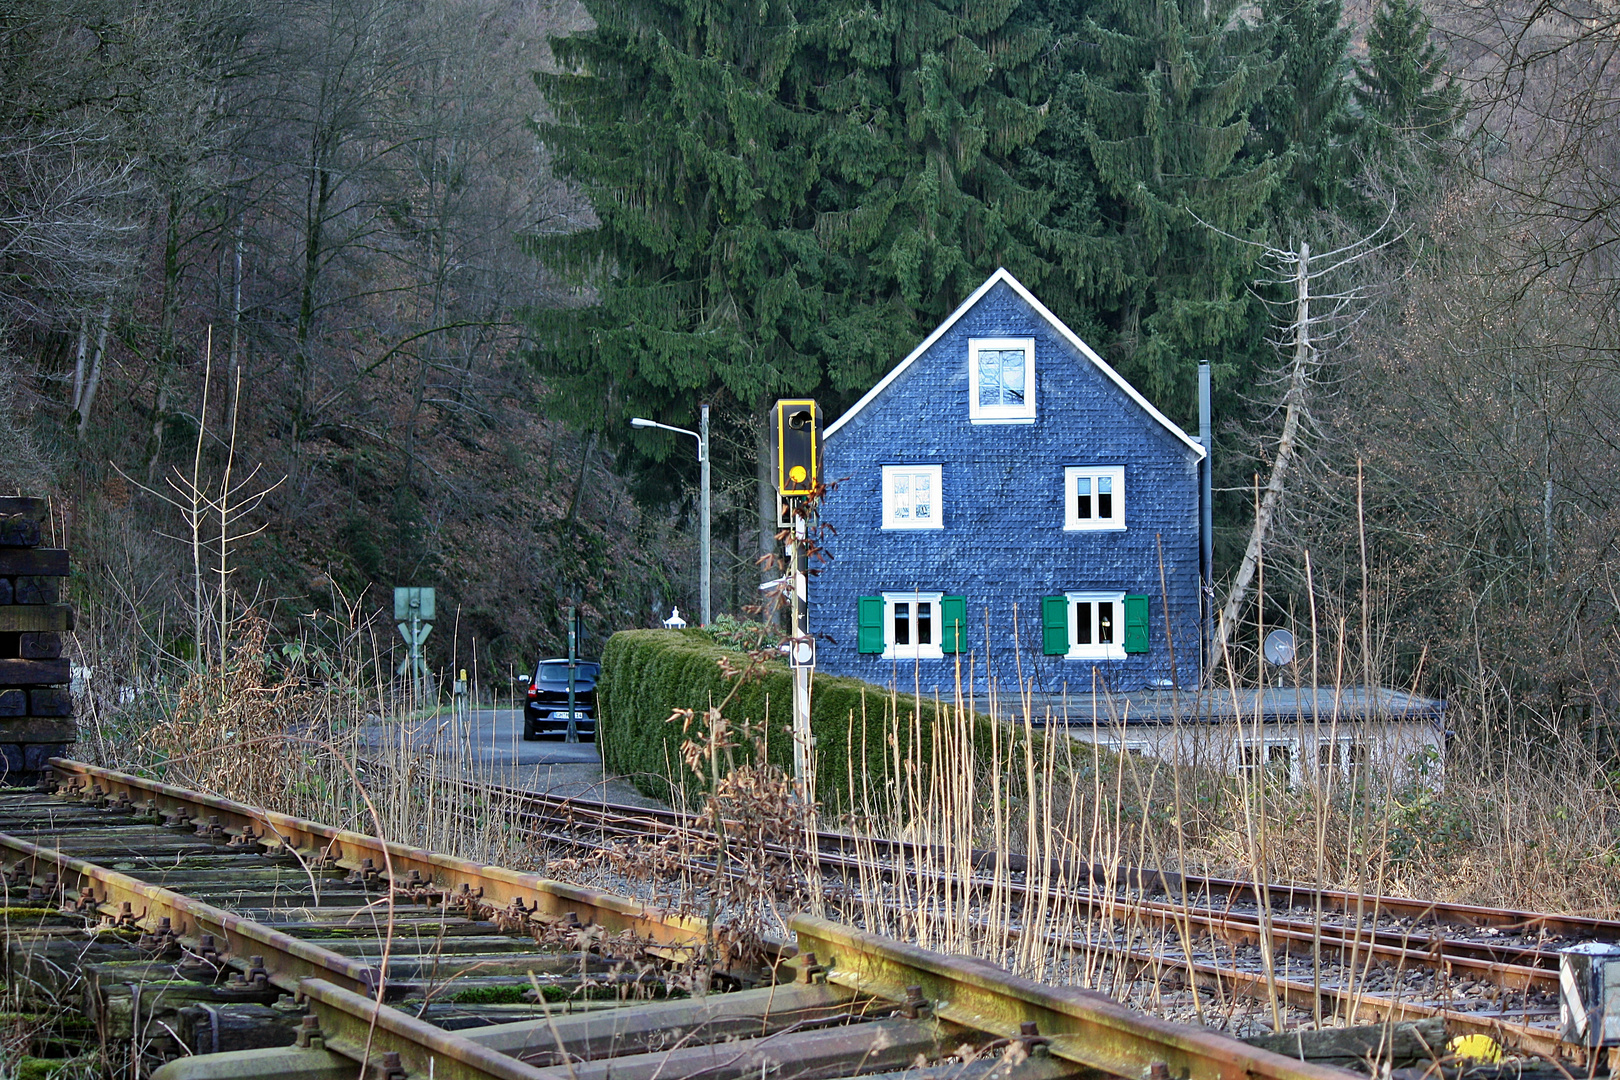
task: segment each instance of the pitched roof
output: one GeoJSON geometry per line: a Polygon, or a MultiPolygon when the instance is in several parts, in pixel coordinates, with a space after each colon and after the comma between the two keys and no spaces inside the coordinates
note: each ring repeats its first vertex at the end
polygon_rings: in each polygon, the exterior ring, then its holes
{"type": "Polygon", "coordinates": [[[1083,356],[1167,430],[1201,457],[1206,453],[1204,447],[1163,414],[1046,307],[1005,268],[999,268],[942,323],[865,395],[825,430],[823,437],[830,438],[880,395],[978,302],[997,282],[1004,282],[1083,356]]]}

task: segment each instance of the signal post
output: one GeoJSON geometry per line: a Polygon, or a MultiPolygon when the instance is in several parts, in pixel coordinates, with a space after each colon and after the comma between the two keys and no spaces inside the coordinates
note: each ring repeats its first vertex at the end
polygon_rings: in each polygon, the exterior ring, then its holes
{"type": "Polygon", "coordinates": [[[785,399],[777,401],[771,412],[771,444],[775,461],[774,481],[790,532],[786,542],[791,586],[789,656],[793,677],[793,774],[808,802],[815,798],[813,740],[810,725],[810,684],[815,662],[814,640],[807,629],[807,568],[805,564],[807,521],[802,507],[821,483],[821,415],[815,400],[808,399],[785,399]]]}

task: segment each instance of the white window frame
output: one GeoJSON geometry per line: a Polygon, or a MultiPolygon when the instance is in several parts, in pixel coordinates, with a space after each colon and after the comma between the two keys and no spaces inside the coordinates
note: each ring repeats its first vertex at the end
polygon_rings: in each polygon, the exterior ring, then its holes
{"type": "Polygon", "coordinates": [[[979,338],[968,340],[968,382],[970,413],[970,422],[977,424],[1032,424],[1037,417],[1034,338],[979,338]],[[993,351],[1023,350],[1024,354],[1024,401],[1022,405],[981,405],[979,390],[979,353],[986,350],[993,351]]]}
{"type": "Polygon", "coordinates": [[[886,530],[943,529],[942,480],[942,465],[883,465],[882,470],[882,521],[881,528],[886,530]],[[933,493],[932,514],[931,519],[921,523],[913,516],[906,518],[896,518],[897,502],[895,497],[894,480],[900,476],[915,477],[925,475],[930,478],[933,493]]]}
{"type": "Polygon", "coordinates": [[[939,659],[944,657],[941,639],[944,631],[942,611],[943,592],[886,592],[882,594],[884,602],[884,659],[939,659]],[[910,603],[911,642],[904,645],[896,644],[895,623],[896,607],[898,603],[910,603]],[[932,604],[931,619],[931,635],[934,640],[927,645],[917,643],[916,606],[919,602],[932,604]]]}
{"type": "Polygon", "coordinates": [[[1123,466],[1071,466],[1065,468],[1064,498],[1065,502],[1065,531],[1123,531],[1126,527],[1125,504],[1125,470],[1123,466]],[[1105,519],[1094,515],[1088,519],[1079,518],[1077,513],[1078,481],[1085,479],[1091,482],[1093,500],[1101,477],[1109,479],[1112,487],[1112,515],[1105,519]]]}
{"type": "Polygon", "coordinates": [[[1238,743],[1236,751],[1236,774],[1250,778],[1269,777],[1292,783],[1295,765],[1296,748],[1294,740],[1284,737],[1270,737],[1259,740],[1245,740],[1238,743]]]}
{"type": "Polygon", "coordinates": [[[1124,660],[1127,655],[1124,649],[1124,592],[1093,592],[1066,592],[1066,607],[1069,648],[1066,659],[1099,660],[1124,660]],[[1095,642],[1085,645],[1077,644],[1077,604],[1086,603],[1094,605],[1099,602],[1108,602],[1114,604],[1114,642],[1105,644],[1095,642]]]}

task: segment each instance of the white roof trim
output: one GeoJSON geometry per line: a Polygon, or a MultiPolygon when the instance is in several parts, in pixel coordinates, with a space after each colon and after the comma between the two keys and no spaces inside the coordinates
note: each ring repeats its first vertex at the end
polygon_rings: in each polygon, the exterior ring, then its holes
{"type": "Polygon", "coordinates": [[[1074,347],[1160,424],[1202,458],[1206,452],[1203,446],[1174,423],[1143,396],[1004,268],[1000,268],[959,305],[957,309],[865,395],[824,431],[823,438],[830,438],[877,397],[961,318],[998,282],[1005,282],[1074,347]]]}

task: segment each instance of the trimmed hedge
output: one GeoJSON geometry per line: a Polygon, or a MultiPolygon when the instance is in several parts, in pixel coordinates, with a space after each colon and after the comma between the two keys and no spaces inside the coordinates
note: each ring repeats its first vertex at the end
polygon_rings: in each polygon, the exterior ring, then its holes
{"type": "MultiPolygon", "coordinates": [[[[681,722],[670,718],[678,707],[702,711],[725,700],[736,680],[725,676],[720,661],[727,657],[736,669],[746,665],[743,654],[717,646],[703,629],[622,631],[613,635],[604,648],[597,688],[597,741],[605,769],[628,777],[645,795],[668,800],[672,794],[670,776],[680,776],[689,793],[703,789],[708,778],[696,776],[680,762],[681,722]]],[[[893,772],[895,752],[887,737],[894,732],[902,762],[911,759],[924,766],[930,761],[937,705],[851,678],[815,674],[812,681],[811,726],[817,753],[817,793],[824,807],[835,812],[848,806],[849,756],[857,758],[854,776],[862,776],[874,796],[886,789],[893,772]],[[919,732],[920,752],[913,757],[911,742],[919,732]]],[[[764,675],[746,682],[723,712],[741,745],[741,728],[765,726],[767,759],[791,772],[792,754],[791,726],[792,676],[785,662],[771,661],[764,675]]],[[[991,720],[981,715],[972,716],[976,759],[987,762],[992,744],[991,720]]],[[[740,745],[735,752],[740,762],[750,756],[751,746],[740,745]]]]}

